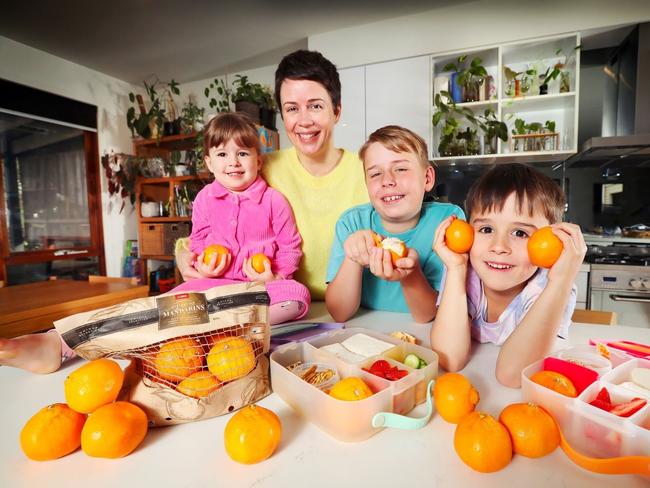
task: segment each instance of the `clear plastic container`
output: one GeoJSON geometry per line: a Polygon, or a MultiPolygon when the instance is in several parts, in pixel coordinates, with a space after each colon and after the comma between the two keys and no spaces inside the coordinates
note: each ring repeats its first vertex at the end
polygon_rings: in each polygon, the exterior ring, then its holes
{"type": "Polygon", "coordinates": [[[337,439],[348,442],[363,441],[381,430],[372,426],[372,419],[377,413],[386,412],[405,414],[426,398],[426,381],[437,377],[438,357],[433,351],[417,345],[403,343],[399,340],[372,330],[356,328],[331,331],[309,342],[292,343],[279,347],[270,355],[272,388],[282,399],[303,416],[337,439]],[[374,394],[363,400],[351,402],[335,399],[319,389],[307,383],[286,368],[298,361],[303,363],[314,362],[327,364],[334,367],[340,378],[356,376],[368,384],[374,394]],[[370,356],[360,363],[350,364],[338,357],[320,348],[325,345],[340,342],[359,332],[395,345],[378,356],[370,356]],[[389,381],[364,371],[362,367],[368,367],[377,359],[384,359],[400,369],[407,370],[409,374],[396,381],[389,381]],[[396,358],[402,359],[411,351],[428,362],[426,367],[416,370],[407,367],[396,358]]]}
{"type": "Polygon", "coordinates": [[[544,407],[555,417],[568,441],[574,448],[588,456],[604,458],[635,455],[650,456],[650,401],[638,411],[629,417],[621,417],[589,404],[603,387],[607,389],[614,404],[626,402],[640,395],[620,385],[629,379],[630,371],[636,367],[650,368],[650,361],[638,358],[621,363],[589,386],[576,398],[567,397],[531,381],[530,377],[542,368],[543,360],[538,361],[525,368],[522,373],[522,397],[523,401],[536,403],[544,407]]]}
{"type": "Polygon", "coordinates": [[[291,372],[298,376],[309,384],[327,393],[340,379],[335,366],[329,364],[312,362],[306,362],[308,363],[303,363],[291,369],[291,372]],[[317,375],[322,375],[328,371],[333,373],[331,377],[325,379],[319,380],[317,375]],[[308,377],[311,372],[312,380],[308,377]]]}

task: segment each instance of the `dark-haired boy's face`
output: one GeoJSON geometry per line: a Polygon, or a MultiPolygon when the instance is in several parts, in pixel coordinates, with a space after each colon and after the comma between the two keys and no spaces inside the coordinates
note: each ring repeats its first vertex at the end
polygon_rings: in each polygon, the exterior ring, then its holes
{"type": "Polygon", "coordinates": [[[287,79],[282,82],[280,93],[281,109],[284,124],[287,135],[299,153],[312,157],[317,157],[330,149],[332,142],[334,127],[338,120],[340,112],[339,107],[334,107],[330,95],[322,84],[309,80],[297,80],[287,79]]]}

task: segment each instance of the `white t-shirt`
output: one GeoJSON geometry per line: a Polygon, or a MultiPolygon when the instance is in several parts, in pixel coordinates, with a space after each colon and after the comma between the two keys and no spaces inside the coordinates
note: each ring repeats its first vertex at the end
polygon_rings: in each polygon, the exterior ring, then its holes
{"type": "MultiPolygon", "coordinates": [[[[548,283],[548,270],[540,268],[527,283],[525,287],[512,301],[501,314],[496,322],[487,322],[487,301],[481,280],[471,266],[468,266],[466,286],[468,313],[471,319],[471,333],[473,338],[482,343],[490,342],[500,346],[504,343],[528,312],[548,283]]],[[[557,335],[561,338],[567,338],[572,315],[575,308],[577,295],[577,288],[575,283],[571,290],[569,300],[565,309],[557,335]]],[[[446,272],[441,284],[438,302],[440,302],[445,284],[446,272]]]]}

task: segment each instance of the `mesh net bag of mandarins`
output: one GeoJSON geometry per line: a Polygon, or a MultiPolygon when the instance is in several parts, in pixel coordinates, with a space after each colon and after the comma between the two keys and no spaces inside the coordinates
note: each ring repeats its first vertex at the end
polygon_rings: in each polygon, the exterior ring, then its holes
{"type": "Polygon", "coordinates": [[[89,360],[105,357],[130,360],[120,398],[136,403],[145,410],[152,425],[167,425],[197,420],[224,414],[256,401],[270,393],[268,351],[271,342],[267,315],[269,298],[263,285],[258,283],[242,283],[216,287],[199,292],[183,292],[132,300],[119,305],[74,315],[56,322],[55,327],[65,342],[80,356],[89,360]]]}

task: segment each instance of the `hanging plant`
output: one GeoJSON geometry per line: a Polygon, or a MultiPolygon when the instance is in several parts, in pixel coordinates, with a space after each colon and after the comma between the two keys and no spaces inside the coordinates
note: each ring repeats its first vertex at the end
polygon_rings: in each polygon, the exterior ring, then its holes
{"type": "Polygon", "coordinates": [[[133,206],[135,202],[135,185],[137,177],[140,173],[142,159],[121,153],[113,153],[102,155],[101,163],[104,170],[108,185],[108,192],[111,197],[117,195],[122,198],[122,202],[119,213],[123,212],[127,197],[133,206]]]}

